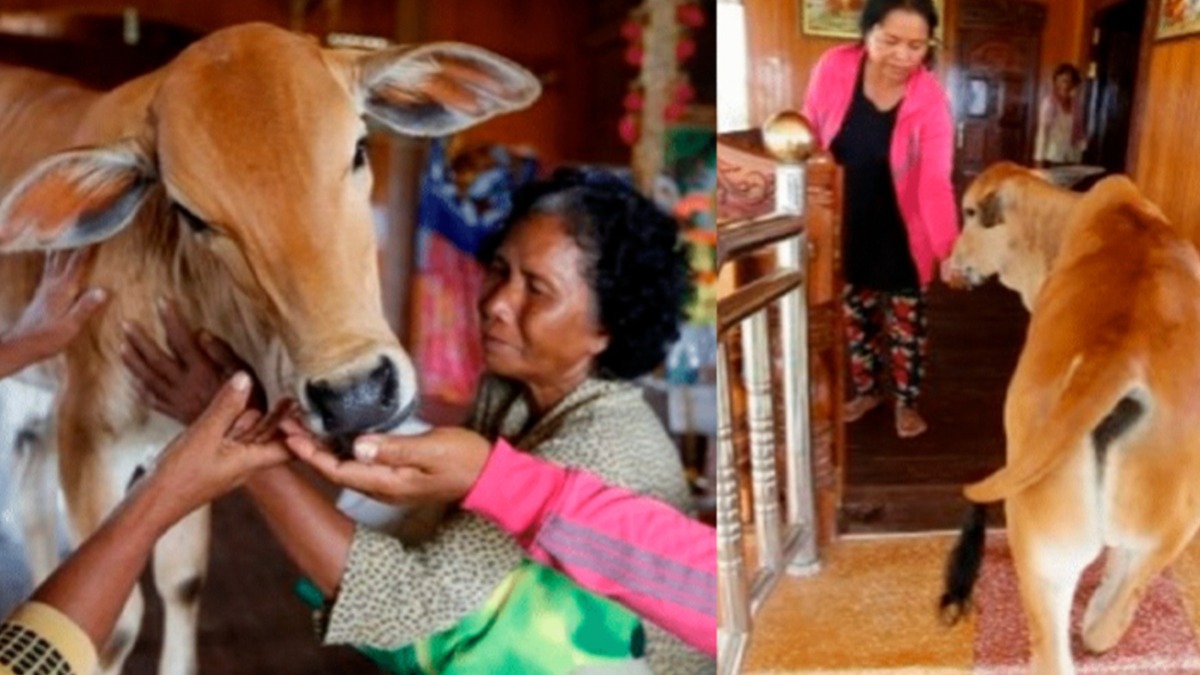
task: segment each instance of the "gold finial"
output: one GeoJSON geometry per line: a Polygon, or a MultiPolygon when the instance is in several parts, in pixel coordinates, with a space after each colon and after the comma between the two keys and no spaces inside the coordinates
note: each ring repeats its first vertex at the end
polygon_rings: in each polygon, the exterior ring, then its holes
{"type": "Polygon", "coordinates": [[[816,138],[809,121],[796,111],[786,110],[771,116],[762,126],[762,135],[765,148],[782,163],[803,163],[816,148],[816,138]]]}

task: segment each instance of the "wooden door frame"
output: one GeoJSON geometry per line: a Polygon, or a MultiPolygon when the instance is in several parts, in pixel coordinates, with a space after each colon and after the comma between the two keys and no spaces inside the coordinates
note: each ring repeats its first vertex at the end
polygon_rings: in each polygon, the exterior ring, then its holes
{"type": "MultiPolygon", "coordinates": [[[[1160,0],[1147,0],[1142,34],[1139,49],[1137,74],[1133,93],[1129,137],[1126,153],[1125,172],[1129,175],[1136,175],[1139,150],[1139,142],[1145,123],[1145,103],[1148,95],[1146,86],[1149,74],[1149,65],[1153,47],[1155,27],[1158,19],[1160,0]]],[[[1083,17],[1083,26],[1087,28],[1088,32],[1080,47],[1079,62],[1087,64],[1089,72],[1093,62],[1093,38],[1098,14],[1129,0],[1086,0],[1083,17]]]]}
{"type": "Polygon", "coordinates": [[[1138,175],[1139,142],[1145,125],[1145,111],[1148,94],[1147,89],[1149,74],[1149,68],[1153,46],[1155,30],[1158,21],[1160,0],[1147,0],[1146,9],[1139,53],[1139,61],[1137,69],[1137,77],[1134,87],[1130,125],[1130,134],[1126,154],[1126,173],[1131,176],[1138,175]]]}
{"type": "MultiPolygon", "coordinates": [[[[969,70],[961,55],[963,29],[972,29],[971,16],[980,14],[1000,17],[1010,15],[998,9],[995,0],[959,0],[948,4],[953,10],[946,13],[946,33],[948,37],[943,53],[948,57],[949,66],[945,68],[945,86],[952,102],[952,119],[956,136],[954,174],[957,182],[959,173],[959,152],[957,134],[961,124],[960,109],[964,103],[960,98],[969,70]],[[973,2],[980,3],[968,12],[965,5],[973,2]]],[[[1031,107],[1025,121],[1023,156],[1032,156],[1036,136],[1041,87],[1041,59],[1043,35],[1048,10],[1044,3],[1033,0],[1004,0],[1004,4],[1028,8],[1021,11],[1040,15],[1040,23],[1036,27],[1037,43],[1035,57],[1034,79],[1029,103],[1031,107]]],[[[1028,22],[1033,28],[1034,19],[1021,19],[1028,22]]]]}

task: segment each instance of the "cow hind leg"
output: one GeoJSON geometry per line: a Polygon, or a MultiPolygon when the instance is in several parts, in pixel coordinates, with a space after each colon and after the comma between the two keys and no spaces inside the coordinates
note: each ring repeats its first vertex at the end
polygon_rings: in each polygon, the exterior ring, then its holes
{"type": "MultiPolygon", "coordinates": [[[[1104,577],[1101,583],[1089,600],[1083,619],[1084,635],[1087,635],[1088,627],[1094,625],[1099,617],[1107,611],[1117,591],[1127,576],[1134,557],[1132,550],[1121,547],[1113,547],[1108,550],[1105,565],[1104,577]]],[[[1084,642],[1087,647],[1086,636],[1084,642]]]]}
{"type": "Polygon", "coordinates": [[[153,566],[155,585],[163,601],[165,617],[163,650],[160,655],[159,675],[193,675],[198,672],[197,641],[200,598],[206,576],[210,533],[210,508],[204,507],[194,512],[167,532],[156,547],[153,566]]]}
{"type": "Polygon", "coordinates": [[[1099,553],[1100,543],[1085,536],[1073,542],[1040,539],[1035,531],[1026,531],[1021,520],[1013,518],[1010,510],[1009,531],[1021,599],[1029,625],[1031,653],[1031,672],[1037,675],[1071,675],[1075,673],[1070,646],[1070,610],[1078,581],[1086,567],[1099,553]]]}
{"type": "Polygon", "coordinates": [[[1128,560],[1121,565],[1119,576],[1106,577],[1102,587],[1111,585],[1106,602],[1095,607],[1089,606],[1083,626],[1082,641],[1089,651],[1102,653],[1114,647],[1130,626],[1146,589],[1154,578],[1179,555],[1190,539],[1193,532],[1189,531],[1182,535],[1176,535],[1166,538],[1155,548],[1138,550],[1126,549],[1120,554],[1128,560]]]}

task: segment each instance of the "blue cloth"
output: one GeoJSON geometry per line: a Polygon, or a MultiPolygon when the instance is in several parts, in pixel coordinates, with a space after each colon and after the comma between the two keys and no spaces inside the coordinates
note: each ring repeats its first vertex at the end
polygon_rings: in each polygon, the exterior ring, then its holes
{"type": "Polygon", "coordinates": [[[492,165],[475,176],[462,195],[459,191],[454,170],[447,156],[445,139],[435,139],[431,145],[427,166],[422,180],[418,216],[419,227],[435,231],[443,235],[462,251],[476,256],[482,242],[501,227],[511,211],[513,194],[516,189],[536,176],[538,167],[535,158],[514,156],[501,146],[493,146],[488,149],[492,165]]]}

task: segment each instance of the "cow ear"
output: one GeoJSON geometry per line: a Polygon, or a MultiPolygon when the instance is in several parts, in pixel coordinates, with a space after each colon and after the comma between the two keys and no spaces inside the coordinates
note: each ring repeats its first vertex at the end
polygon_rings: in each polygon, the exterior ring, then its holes
{"type": "Polygon", "coordinates": [[[156,182],[150,164],[131,142],[111,146],[67,151],[53,155],[36,165],[20,178],[0,203],[0,252],[65,249],[84,246],[111,237],[131,222],[156,182]]]}
{"type": "Polygon", "coordinates": [[[538,80],[522,66],[481,48],[459,43],[433,43],[417,47],[401,47],[364,54],[358,57],[359,86],[363,93],[368,114],[397,132],[421,137],[446,135],[472,126],[497,115],[526,108],[536,100],[542,91],[538,80]]]}

